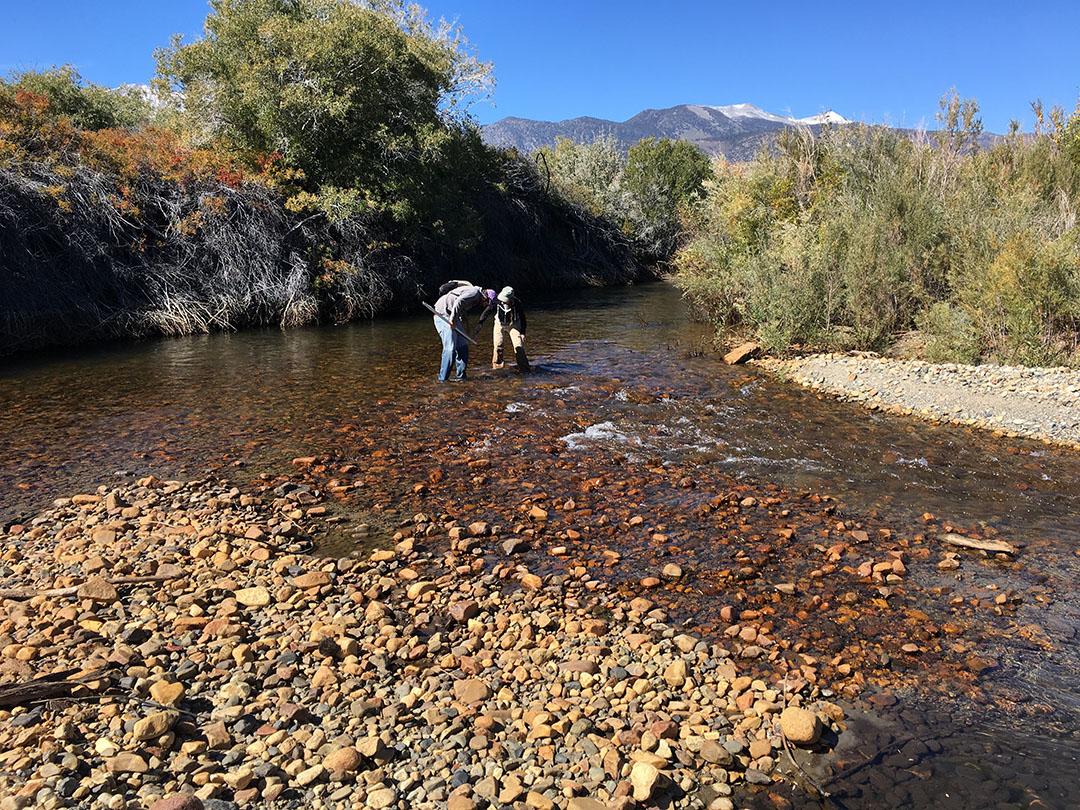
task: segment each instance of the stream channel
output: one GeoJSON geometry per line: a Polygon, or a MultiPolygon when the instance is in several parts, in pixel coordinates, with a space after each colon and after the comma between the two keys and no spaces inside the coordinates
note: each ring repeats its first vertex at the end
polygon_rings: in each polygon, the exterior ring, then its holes
{"type": "MultiPolygon", "coordinates": [[[[524,495],[606,492],[590,501],[592,518],[643,515],[648,532],[626,531],[607,541],[622,557],[604,573],[630,595],[665,562],[677,561],[689,574],[681,586],[653,592],[679,622],[727,641],[723,605],[762,610],[779,645],[746,664],[763,672],[800,652],[813,658],[827,695],[845,707],[847,730],[832,749],[804,759],[810,775],[831,794],[825,807],[1080,807],[1080,453],[882,414],[814,395],[750,368],[723,366],[702,326],[691,322],[676,289],[660,282],[633,288],[573,292],[534,303],[529,312],[529,350],[538,370],[530,376],[489,369],[489,333],[485,327],[465,384],[437,384],[438,345],[430,317],[390,318],[342,327],[256,331],[124,344],[10,360],[0,367],[0,521],[24,520],[56,498],[125,478],[220,476],[247,482],[260,474],[291,474],[296,456],[330,459],[327,476],[342,469],[363,472],[374,456],[394,460],[387,470],[341,499],[345,516],[332,548],[349,554],[349,524],[376,513],[387,520],[422,509],[455,513],[471,498],[498,519],[501,502],[513,509],[524,495]],[[838,570],[821,577],[822,552],[814,536],[838,519],[905,546],[908,571],[902,583],[883,592],[838,570]],[[732,490],[788,504],[783,524],[797,527],[790,539],[773,533],[774,512],[745,524],[743,535],[718,536],[704,504],[732,490]],[[961,551],[959,569],[939,569],[945,550],[933,535],[950,529],[1001,537],[1022,549],[1014,561],[961,551]],[[464,454],[486,460],[491,474],[439,484],[445,460],[464,454]],[[796,595],[786,599],[773,588],[776,582],[797,582],[796,595]],[[899,649],[914,640],[919,654],[899,649]]],[[[810,792],[781,782],[740,795],[741,806],[820,806],[810,792]]],[[[551,565],[540,548],[528,564],[551,565]]]]}

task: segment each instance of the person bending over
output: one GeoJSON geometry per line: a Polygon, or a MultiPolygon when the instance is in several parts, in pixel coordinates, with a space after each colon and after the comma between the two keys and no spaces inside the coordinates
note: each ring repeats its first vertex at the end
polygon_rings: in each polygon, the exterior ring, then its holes
{"type": "Polygon", "coordinates": [[[508,335],[514,350],[517,367],[520,372],[530,372],[530,366],[525,350],[526,318],[523,307],[511,286],[505,286],[498,295],[494,307],[490,307],[481,314],[480,323],[484,322],[489,312],[494,311],[493,341],[494,347],[492,367],[496,369],[504,368],[504,335],[508,335]]]}
{"type": "Polygon", "coordinates": [[[496,298],[495,290],[486,290],[478,286],[469,284],[460,284],[447,291],[438,298],[434,307],[435,311],[434,324],[442,342],[442,352],[438,380],[445,383],[448,379],[462,380],[466,379],[469,341],[465,338],[464,325],[464,315],[481,305],[492,306],[496,298]]]}

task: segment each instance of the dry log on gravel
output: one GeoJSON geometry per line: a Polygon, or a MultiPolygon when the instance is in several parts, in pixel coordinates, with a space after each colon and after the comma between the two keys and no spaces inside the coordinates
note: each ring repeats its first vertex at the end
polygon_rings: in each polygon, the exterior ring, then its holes
{"type": "Polygon", "coordinates": [[[0,710],[36,702],[71,696],[73,690],[88,680],[95,680],[103,676],[101,671],[70,679],[72,675],[76,675],[81,670],[72,669],[46,675],[28,682],[0,685],[0,710]]]}
{"type": "MultiPolygon", "coordinates": [[[[15,600],[24,600],[33,598],[37,596],[58,597],[76,595],[85,582],[78,585],[43,590],[29,587],[0,590],[0,599],[15,600]]],[[[168,574],[164,575],[149,575],[121,577],[105,580],[110,585],[119,585],[140,584],[160,582],[181,578],[184,574],[168,574]]]]}

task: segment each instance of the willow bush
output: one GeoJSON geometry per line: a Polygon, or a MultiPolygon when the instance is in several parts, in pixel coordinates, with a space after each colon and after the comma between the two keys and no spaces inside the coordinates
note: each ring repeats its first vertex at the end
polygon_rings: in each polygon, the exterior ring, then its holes
{"type": "Polygon", "coordinates": [[[596,215],[619,226],[641,260],[653,264],[668,263],[684,235],[684,221],[691,207],[703,197],[703,182],[711,176],[710,162],[703,152],[689,142],[667,139],[644,138],[629,148],[625,156],[612,137],[602,137],[589,144],[580,144],[559,136],[553,146],[539,149],[535,157],[547,170],[560,194],[578,203],[596,215]]]}
{"type": "Polygon", "coordinates": [[[1068,118],[1056,110],[1045,118],[1037,106],[1037,132],[1023,135],[1017,128],[985,149],[975,104],[951,97],[943,101],[940,132],[919,136],[880,127],[860,126],[792,132],[780,140],[778,151],[741,166],[720,162],[694,219],[691,237],[676,258],[677,280],[697,309],[722,329],[752,330],[770,349],[811,348],[889,350],[903,337],[903,346],[931,359],[968,362],[983,360],[1025,364],[1080,364],[1080,109],[1068,118]]]}

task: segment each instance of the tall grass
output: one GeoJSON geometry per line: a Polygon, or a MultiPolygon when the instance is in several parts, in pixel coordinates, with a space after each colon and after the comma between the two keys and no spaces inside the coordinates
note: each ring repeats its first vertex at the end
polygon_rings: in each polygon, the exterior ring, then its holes
{"type": "Polygon", "coordinates": [[[754,332],[770,349],[811,348],[886,350],[898,343],[930,359],[966,362],[991,361],[1025,364],[1080,364],[1080,110],[1069,119],[1056,112],[1045,122],[1040,111],[1037,133],[1024,135],[1015,130],[988,148],[979,148],[981,129],[973,106],[952,99],[943,105],[943,130],[921,138],[881,127],[856,126],[827,130],[818,135],[798,130],[781,139],[778,151],[743,165],[719,164],[704,201],[691,218],[689,241],[677,257],[677,279],[691,302],[722,331],[733,328],[754,332]]]}

